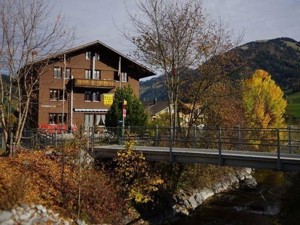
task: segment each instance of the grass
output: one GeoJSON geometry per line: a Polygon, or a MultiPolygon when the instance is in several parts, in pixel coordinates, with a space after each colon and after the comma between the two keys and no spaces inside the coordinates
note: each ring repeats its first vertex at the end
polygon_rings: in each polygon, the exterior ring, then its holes
{"type": "Polygon", "coordinates": [[[292,116],[294,118],[300,118],[300,92],[297,92],[290,95],[287,95],[287,102],[288,102],[287,106],[287,110],[288,114],[292,116]]]}

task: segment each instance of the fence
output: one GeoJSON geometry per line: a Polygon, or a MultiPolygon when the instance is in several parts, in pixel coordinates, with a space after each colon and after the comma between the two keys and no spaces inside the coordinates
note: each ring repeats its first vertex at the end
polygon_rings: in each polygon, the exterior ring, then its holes
{"type": "MultiPolygon", "coordinates": [[[[88,140],[87,143],[92,147],[96,145],[113,144],[124,144],[125,141],[131,140],[135,141],[137,145],[171,147],[182,147],[193,148],[216,149],[244,151],[280,151],[290,153],[300,153],[300,129],[290,127],[286,128],[274,129],[251,128],[231,127],[222,128],[220,127],[179,127],[173,128],[156,126],[154,127],[107,127],[104,129],[99,129],[92,127],[87,131],[81,133],[81,136],[88,140]]],[[[45,129],[34,129],[32,130],[24,130],[21,142],[21,146],[27,148],[42,149],[48,146],[57,146],[75,138],[74,133],[69,133],[64,129],[56,130],[49,132],[45,129]]]]}
{"type": "Polygon", "coordinates": [[[216,149],[246,151],[262,151],[264,152],[279,151],[291,153],[300,153],[300,129],[290,127],[286,128],[274,129],[251,128],[231,127],[222,128],[218,127],[180,127],[173,128],[161,127],[155,126],[157,127],[128,127],[108,128],[101,134],[95,134],[91,136],[92,145],[107,143],[123,144],[125,142],[123,141],[134,140],[137,145],[154,146],[159,146],[164,147],[168,146],[194,148],[216,149]]]}

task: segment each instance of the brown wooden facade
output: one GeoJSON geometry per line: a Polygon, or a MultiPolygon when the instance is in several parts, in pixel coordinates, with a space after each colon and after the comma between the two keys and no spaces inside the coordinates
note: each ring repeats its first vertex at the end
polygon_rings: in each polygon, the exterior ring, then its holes
{"type": "Polygon", "coordinates": [[[75,127],[79,128],[81,125],[85,130],[94,125],[101,126],[105,126],[105,116],[110,106],[110,102],[117,87],[124,87],[130,85],[135,95],[139,97],[139,79],[149,76],[154,75],[154,73],[138,63],[132,60],[99,41],[96,41],[91,43],[71,49],[53,57],[47,59],[49,63],[43,70],[43,74],[39,76],[39,83],[37,99],[32,101],[34,103],[29,114],[31,127],[41,127],[47,128],[58,125],[62,125],[68,128],[75,127]]]}

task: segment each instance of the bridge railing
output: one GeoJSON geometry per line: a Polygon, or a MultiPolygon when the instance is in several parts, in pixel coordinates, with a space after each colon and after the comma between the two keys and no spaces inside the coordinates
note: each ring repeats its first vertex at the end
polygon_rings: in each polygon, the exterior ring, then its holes
{"type": "MultiPolygon", "coordinates": [[[[90,146],[110,144],[124,144],[125,141],[134,140],[137,145],[146,146],[169,147],[178,147],[227,150],[248,151],[274,152],[291,153],[300,153],[300,129],[294,127],[290,127],[277,129],[245,128],[237,126],[233,127],[180,127],[171,128],[167,127],[151,126],[153,127],[107,127],[100,130],[93,126],[83,135],[88,138],[88,142],[90,146]]],[[[42,148],[50,145],[55,146],[71,140],[75,137],[66,130],[54,130],[54,132],[49,132],[43,129],[37,129],[35,130],[25,130],[22,139],[22,145],[32,148],[42,148]]]]}
{"type": "Polygon", "coordinates": [[[130,140],[134,140],[137,145],[167,147],[171,146],[178,147],[231,150],[244,151],[251,151],[274,152],[279,151],[289,153],[300,153],[300,129],[291,127],[276,129],[270,128],[266,129],[258,128],[243,128],[238,126],[234,127],[188,127],[178,127],[172,128],[155,126],[153,127],[118,127],[116,128],[108,127],[100,133],[91,132],[90,139],[91,145],[114,144],[122,144],[126,141],[130,140]]]}

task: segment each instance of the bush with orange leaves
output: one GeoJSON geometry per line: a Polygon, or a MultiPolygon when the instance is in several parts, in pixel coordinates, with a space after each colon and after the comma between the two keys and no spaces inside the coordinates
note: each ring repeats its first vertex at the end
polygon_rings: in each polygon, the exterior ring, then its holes
{"type": "Polygon", "coordinates": [[[82,166],[82,159],[79,164],[78,157],[82,152],[76,148],[76,144],[74,144],[62,147],[57,150],[44,151],[25,151],[20,153],[13,157],[0,157],[0,209],[8,209],[20,203],[28,203],[41,204],[59,212],[64,215],[73,218],[79,218],[92,223],[99,223],[122,224],[122,220],[125,210],[123,202],[116,194],[114,187],[103,172],[88,168],[82,166]]]}

